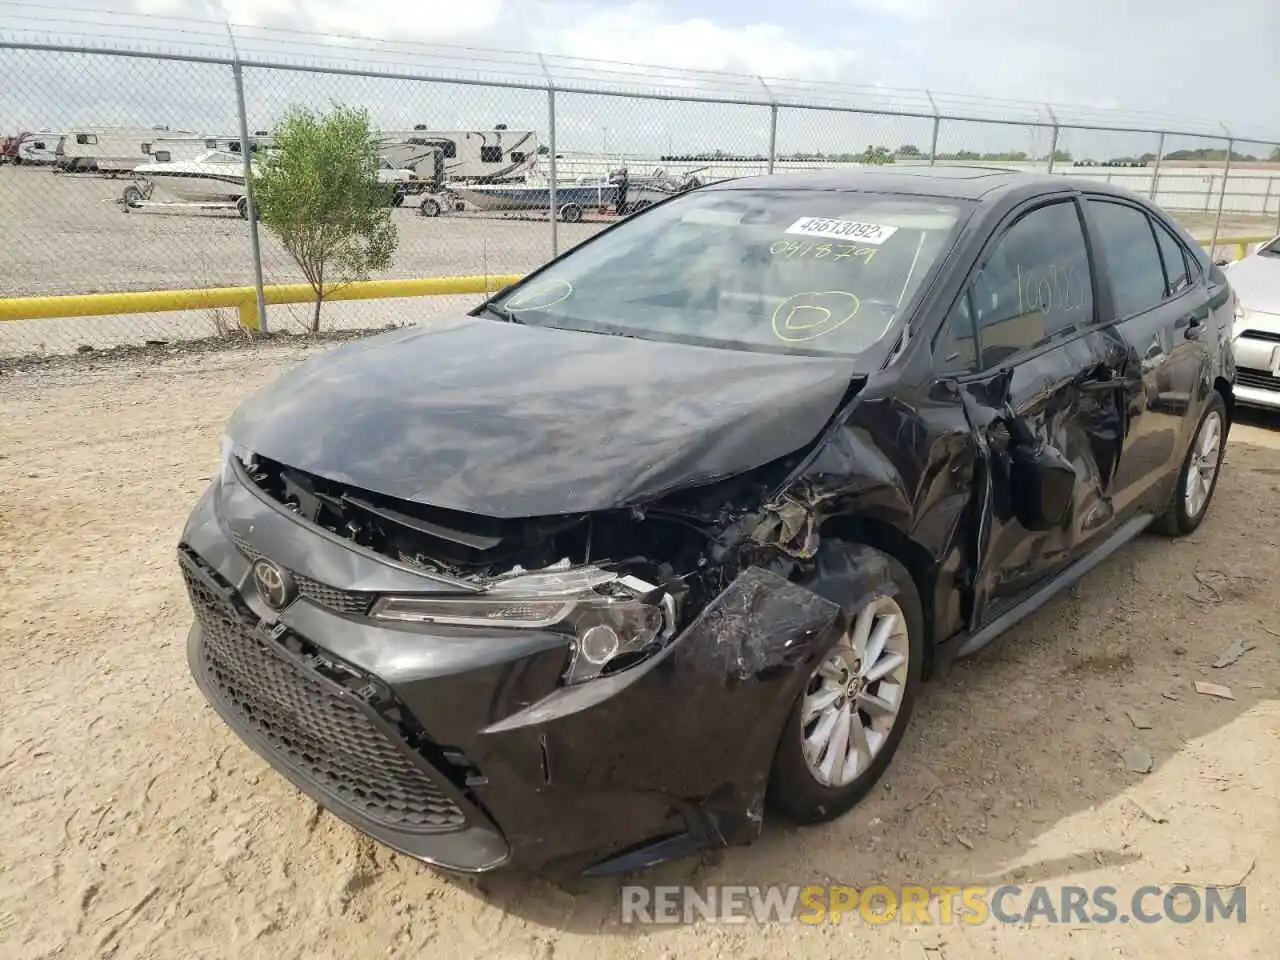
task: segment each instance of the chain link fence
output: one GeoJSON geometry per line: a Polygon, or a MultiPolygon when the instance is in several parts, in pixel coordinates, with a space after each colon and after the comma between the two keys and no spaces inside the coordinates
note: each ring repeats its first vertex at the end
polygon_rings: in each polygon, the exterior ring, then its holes
{"type": "MultiPolygon", "coordinates": [[[[62,10],[44,21],[0,30],[0,208],[6,228],[0,267],[0,318],[5,299],[300,283],[304,274],[269,229],[255,222],[244,202],[244,152],[269,147],[276,122],[293,106],[325,109],[335,103],[364,108],[377,128],[398,243],[392,263],[376,279],[521,274],[670,192],[732,177],[877,164],[973,163],[1118,183],[1155,200],[1182,220],[1201,241],[1280,233],[1280,145],[1212,123],[913,91],[670,69],[572,58],[349,39],[142,15],[100,14],[62,10]]],[[[178,312],[0,322],[0,357],[158,340],[241,335],[235,308],[214,307],[178,312]]],[[[325,329],[403,324],[470,307],[483,295],[328,302],[321,317],[325,329]]],[[[268,306],[265,317],[271,330],[306,330],[311,304],[268,306]]]]}

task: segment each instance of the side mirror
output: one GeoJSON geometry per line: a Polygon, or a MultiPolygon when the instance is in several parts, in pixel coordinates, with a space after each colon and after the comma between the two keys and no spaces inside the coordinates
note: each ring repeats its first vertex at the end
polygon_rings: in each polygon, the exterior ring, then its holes
{"type": "Polygon", "coordinates": [[[1006,419],[1012,436],[1009,450],[1011,461],[1011,497],[1014,514],[1025,528],[1032,531],[1050,530],[1066,525],[1074,500],[1077,478],[1075,469],[1062,453],[1036,436],[1022,418],[1013,416],[1006,419]]]}

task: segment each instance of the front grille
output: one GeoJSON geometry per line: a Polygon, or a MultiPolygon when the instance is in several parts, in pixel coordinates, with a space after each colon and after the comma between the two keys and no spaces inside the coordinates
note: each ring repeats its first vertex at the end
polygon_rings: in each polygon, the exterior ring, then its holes
{"type": "Polygon", "coordinates": [[[1280,391],[1280,377],[1272,376],[1269,371],[1241,367],[1237,367],[1236,374],[1236,381],[1237,385],[1272,391],[1280,391]]]}
{"type": "Polygon", "coordinates": [[[1244,331],[1241,336],[1244,338],[1276,343],[1280,343],[1280,333],[1250,329],[1244,331]]]}
{"type": "MultiPolygon", "coordinates": [[[[375,598],[374,593],[344,590],[290,571],[297,586],[299,595],[319,604],[340,612],[355,615],[366,615],[375,598]]],[[[262,551],[258,550],[237,537],[234,541],[238,550],[252,562],[265,556],[262,551]]]]}
{"type": "MultiPolygon", "coordinates": [[[[198,665],[206,685],[227,712],[287,767],[376,824],[403,833],[441,833],[462,830],[467,818],[458,805],[442,791],[430,774],[403,749],[358,697],[355,688],[375,689],[379,684],[344,664],[339,668],[351,676],[351,688],[321,675],[280,648],[280,641],[264,634],[248,611],[237,606],[229,583],[221,596],[189,566],[202,562],[185,552],[182,565],[188,592],[203,633],[198,665]]],[[[201,573],[218,581],[217,574],[206,566],[201,573]]]]}

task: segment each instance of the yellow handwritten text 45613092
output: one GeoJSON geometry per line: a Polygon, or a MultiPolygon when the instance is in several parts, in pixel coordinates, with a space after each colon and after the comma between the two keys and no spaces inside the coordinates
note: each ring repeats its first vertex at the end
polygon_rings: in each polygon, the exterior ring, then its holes
{"type": "Polygon", "coordinates": [[[876,247],[827,242],[817,243],[810,241],[792,240],[782,239],[774,242],[770,248],[770,254],[788,260],[804,258],[838,261],[845,260],[855,260],[868,264],[876,253],[876,247]]]}

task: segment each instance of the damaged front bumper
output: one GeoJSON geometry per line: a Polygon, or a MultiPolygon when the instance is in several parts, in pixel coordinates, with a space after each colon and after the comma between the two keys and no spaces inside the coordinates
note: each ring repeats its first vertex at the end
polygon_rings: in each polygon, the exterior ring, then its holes
{"type": "Polygon", "coordinates": [[[230,726],[273,766],[336,815],[395,849],[443,868],[476,873],[512,863],[552,876],[631,870],[706,848],[751,841],[760,831],[767,774],[786,717],[818,656],[834,642],[842,627],[840,607],[764,569],[748,568],[651,658],[620,672],[567,686],[563,681],[572,654],[565,636],[552,630],[376,621],[367,614],[380,595],[434,589],[421,575],[330,538],[225,476],[206,491],[185,528],[179,555],[196,616],[189,640],[190,666],[204,694],[230,726]],[[267,604],[251,562],[267,556],[297,578],[298,597],[278,613],[267,604]]]}

